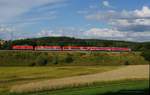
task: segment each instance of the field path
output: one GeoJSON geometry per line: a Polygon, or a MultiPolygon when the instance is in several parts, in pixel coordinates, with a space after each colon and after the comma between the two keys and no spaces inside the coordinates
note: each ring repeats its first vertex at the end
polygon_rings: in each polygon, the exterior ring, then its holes
{"type": "Polygon", "coordinates": [[[16,85],[11,88],[10,91],[13,92],[21,93],[24,92],[30,92],[46,90],[50,90],[62,88],[67,87],[76,87],[80,85],[84,85],[89,83],[89,84],[94,82],[109,81],[117,80],[128,79],[136,79],[147,78],[148,80],[149,76],[149,65],[138,65],[134,66],[135,65],[131,66],[122,67],[118,69],[101,73],[93,74],[89,75],[77,76],[65,78],[57,79],[55,79],[43,81],[32,83],[24,84],[20,85],[16,85]]]}

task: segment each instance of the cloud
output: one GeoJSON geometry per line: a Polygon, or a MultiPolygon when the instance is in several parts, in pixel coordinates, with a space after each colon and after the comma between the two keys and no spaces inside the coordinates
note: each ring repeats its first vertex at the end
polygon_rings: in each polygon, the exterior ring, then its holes
{"type": "Polygon", "coordinates": [[[107,28],[90,28],[89,30],[81,29],[83,28],[67,27],[62,27],[55,29],[50,29],[52,30],[46,29],[44,29],[39,32],[34,33],[32,32],[18,32],[13,29],[15,28],[7,27],[1,27],[0,30],[0,38],[3,39],[7,40],[14,39],[20,39],[27,38],[38,37],[53,36],[57,37],[62,36],[74,37],[79,38],[85,38],[90,39],[88,38],[94,39],[92,38],[99,39],[115,40],[119,40],[134,41],[139,42],[150,41],[150,32],[148,31],[141,32],[125,31],[121,31],[117,29],[107,28]]]}
{"type": "Polygon", "coordinates": [[[103,1],[102,3],[104,7],[111,7],[108,1],[103,1]]]}
{"type": "Polygon", "coordinates": [[[87,12],[90,13],[86,15],[86,18],[90,20],[105,20],[109,19],[107,20],[114,19],[150,19],[150,8],[147,6],[143,6],[141,10],[136,10],[138,9],[131,11],[124,10],[120,11],[111,10],[105,11],[100,11],[92,12],[93,11],[89,12],[91,11],[87,12]]]}
{"type": "Polygon", "coordinates": [[[0,33],[4,32],[3,33],[11,32],[15,31],[15,28],[13,27],[2,25],[0,25],[0,33]]]}
{"type": "Polygon", "coordinates": [[[138,17],[150,17],[150,8],[146,6],[143,6],[142,10],[136,10],[134,11],[134,15],[138,17]]]}
{"type": "Polygon", "coordinates": [[[0,25],[0,39],[12,39],[14,31],[15,32],[16,31],[14,27],[10,26],[0,25]]]}
{"type": "Polygon", "coordinates": [[[55,33],[51,30],[43,30],[37,34],[37,37],[41,37],[54,36],[63,36],[60,34],[55,33]]]}
{"type": "Polygon", "coordinates": [[[84,32],[83,29],[80,29],[72,27],[61,27],[56,29],[50,30],[41,30],[41,32],[40,32],[36,35],[40,37],[49,36],[66,36],[79,38],[77,37],[83,37],[82,33],[84,32]]]}
{"type": "Polygon", "coordinates": [[[143,6],[142,9],[138,10],[138,9],[131,11],[129,11],[123,10],[119,12],[114,10],[103,11],[99,11],[92,13],[94,12],[88,12],[90,13],[86,14],[85,18],[89,20],[102,21],[107,23],[107,24],[112,26],[113,27],[117,28],[118,30],[125,31],[130,31],[139,32],[150,31],[150,8],[147,6],[143,6]]]}
{"type": "Polygon", "coordinates": [[[118,40],[134,41],[140,41],[138,42],[149,41],[150,39],[150,33],[149,31],[145,32],[133,32],[129,31],[131,32],[127,31],[125,32],[117,30],[117,29],[102,28],[93,28],[85,32],[84,33],[85,37],[88,38],[95,38],[99,39],[118,40]]]}
{"type": "Polygon", "coordinates": [[[83,38],[86,39],[84,38],[90,39],[88,38],[94,39],[92,38],[99,39],[115,40],[119,40],[134,41],[142,42],[145,41],[149,41],[150,39],[150,32],[147,31],[143,32],[138,32],[120,31],[116,29],[106,28],[92,28],[88,30],[74,28],[72,27],[67,27],[65,28],[61,28],[54,30],[43,30],[37,34],[37,37],[53,36],[66,36],[79,38],[83,38]]]}
{"type": "Polygon", "coordinates": [[[119,30],[124,31],[130,31],[139,32],[150,31],[150,19],[129,19],[131,20],[127,19],[119,19],[115,20],[111,20],[110,24],[114,27],[115,27],[119,30]]]}
{"type": "Polygon", "coordinates": [[[31,9],[42,6],[47,4],[51,5],[50,4],[52,5],[59,4],[66,1],[67,0],[0,0],[0,23],[3,23],[11,20],[16,17],[20,16],[25,13],[30,11],[31,9]]]}
{"type": "Polygon", "coordinates": [[[49,21],[55,19],[57,16],[57,11],[49,11],[47,12],[36,13],[34,12],[35,13],[30,13],[26,15],[19,17],[18,18],[13,20],[13,24],[26,24],[24,23],[28,24],[32,24],[31,23],[33,24],[41,21],[49,21]]]}

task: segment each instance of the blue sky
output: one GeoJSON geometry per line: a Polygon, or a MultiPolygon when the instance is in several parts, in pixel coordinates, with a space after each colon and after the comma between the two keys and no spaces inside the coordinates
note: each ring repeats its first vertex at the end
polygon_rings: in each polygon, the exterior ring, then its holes
{"type": "Polygon", "coordinates": [[[0,0],[0,39],[7,39],[5,40],[14,39],[18,39],[34,37],[53,36],[68,36],[80,38],[87,38],[106,39],[117,40],[140,41],[150,41],[150,0],[0,0]]]}

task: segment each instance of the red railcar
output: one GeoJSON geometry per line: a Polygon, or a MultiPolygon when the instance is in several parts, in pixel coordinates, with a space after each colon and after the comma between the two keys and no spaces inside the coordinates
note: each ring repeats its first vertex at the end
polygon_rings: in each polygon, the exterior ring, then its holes
{"type": "Polygon", "coordinates": [[[35,46],[35,50],[46,50],[57,51],[62,50],[61,46],[35,46]]]}
{"type": "Polygon", "coordinates": [[[16,45],[12,46],[12,49],[15,50],[34,50],[34,47],[33,46],[23,45],[16,45]]]}
{"type": "Polygon", "coordinates": [[[111,51],[111,47],[89,47],[88,49],[92,51],[111,51]]]}
{"type": "Polygon", "coordinates": [[[113,47],[112,46],[111,51],[131,51],[131,49],[129,48],[115,47],[113,47]]]}
{"type": "Polygon", "coordinates": [[[84,51],[88,50],[88,47],[82,46],[64,46],[63,45],[62,50],[67,51],[84,51]]]}

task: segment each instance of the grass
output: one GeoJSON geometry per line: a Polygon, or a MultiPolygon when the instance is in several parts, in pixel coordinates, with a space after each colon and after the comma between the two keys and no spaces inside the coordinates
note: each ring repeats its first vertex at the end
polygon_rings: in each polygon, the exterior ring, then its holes
{"type": "Polygon", "coordinates": [[[119,68],[119,66],[115,67],[116,66],[64,66],[62,67],[0,67],[0,92],[6,90],[13,85],[26,83],[31,82],[39,81],[40,80],[53,79],[65,77],[74,76],[84,75],[96,73],[103,72],[119,68]]]}
{"type": "Polygon", "coordinates": [[[23,94],[19,93],[20,94],[14,93],[9,93],[9,95],[148,95],[149,85],[149,80],[145,80],[147,79],[143,80],[122,80],[118,81],[104,82],[95,83],[87,86],[83,86],[75,88],[67,88],[59,90],[48,91],[44,91],[31,93],[21,93],[23,94]]]}
{"type": "Polygon", "coordinates": [[[88,65],[92,66],[99,65],[105,65],[110,66],[115,65],[125,65],[126,63],[134,65],[141,64],[148,64],[149,62],[144,59],[140,52],[96,52],[82,51],[62,52],[41,52],[23,51],[0,51],[0,66],[57,66],[55,65],[60,66],[68,65],[75,66],[83,66],[88,65]]]}

